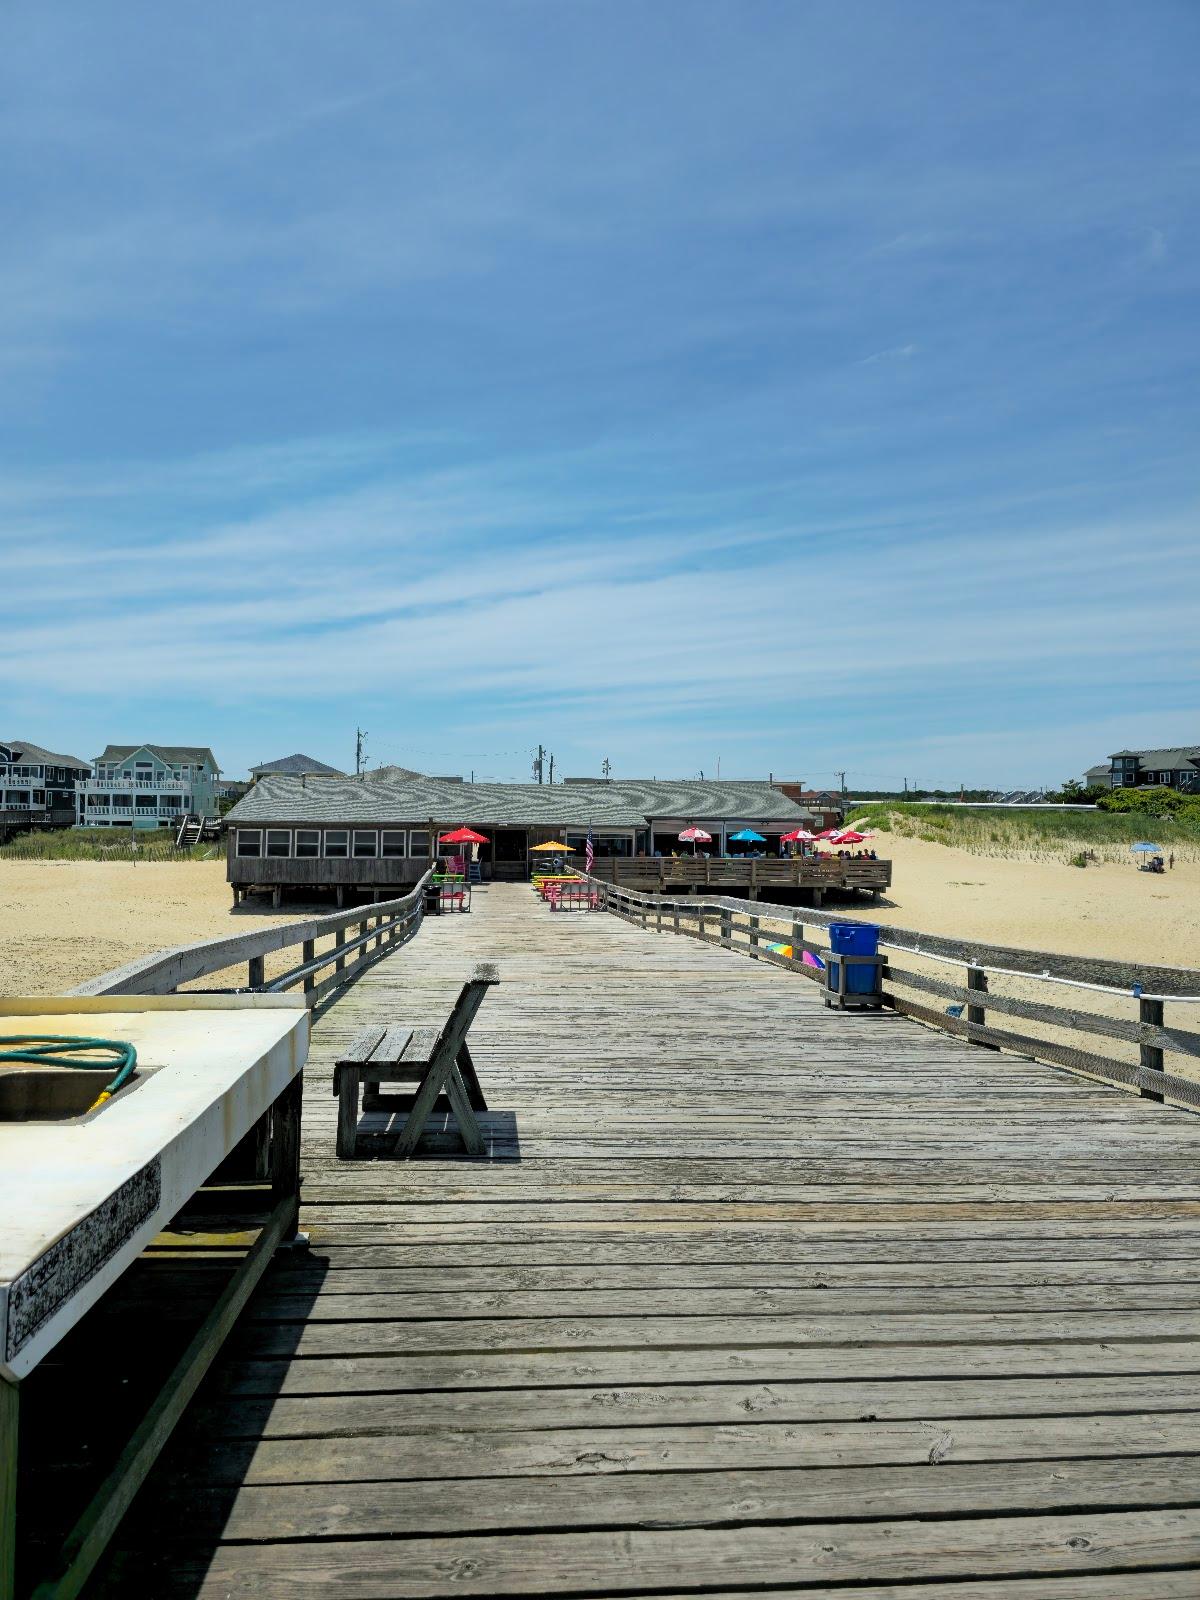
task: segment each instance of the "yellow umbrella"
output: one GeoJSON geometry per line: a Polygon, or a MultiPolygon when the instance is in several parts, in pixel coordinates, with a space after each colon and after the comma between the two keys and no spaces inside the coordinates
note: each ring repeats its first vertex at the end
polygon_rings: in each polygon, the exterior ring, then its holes
{"type": "Polygon", "coordinates": [[[564,854],[570,853],[570,845],[557,841],[549,841],[532,847],[531,853],[540,852],[564,854]]]}

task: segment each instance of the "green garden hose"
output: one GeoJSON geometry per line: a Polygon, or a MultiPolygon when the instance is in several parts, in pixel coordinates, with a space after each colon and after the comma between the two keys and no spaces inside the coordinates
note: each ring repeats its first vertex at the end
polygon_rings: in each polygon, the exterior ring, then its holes
{"type": "Polygon", "coordinates": [[[109,1099],[128,1082],[134,1073],[137,1061],[136,1049],[131,1043],[91,1037],[40,1035],[0,1037],[0,1046],[9,1047],[0,1050],[0,1065],[8,1063],[29,1063],[35,1066],[95,1070],[108,1064],[105,1060],[95,1060],[95,1053],[116,1058],[119,1063],[117,1072],[88,1111],[94,1110],[109,1099]],[[72,1055],[73,1051],[87,1051],[91,1056],[72,1055]]]}

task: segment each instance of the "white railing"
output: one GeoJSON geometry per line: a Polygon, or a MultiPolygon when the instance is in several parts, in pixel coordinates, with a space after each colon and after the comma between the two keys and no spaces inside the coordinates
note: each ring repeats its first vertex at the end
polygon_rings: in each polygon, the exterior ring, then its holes
{"type": "Polygon", "coordinates": [[[83,826],[92,821],[109,820],[151,819],[160,820],[165,823],[175,823],[186,814],[183,807],[160,808],[123,806],[119,807],[107,807],[91,806],[77,812],[83,826]]]}
{"type": "Polygon", "coordinates": [[[123,793],[137,791],[146,792],[187,793],[193,786],[191,780],[128,777],[122,776],[109,779],[101,778],[82,780],[76,784],[77,790],[84,793],[115,792],[123,793]]]}

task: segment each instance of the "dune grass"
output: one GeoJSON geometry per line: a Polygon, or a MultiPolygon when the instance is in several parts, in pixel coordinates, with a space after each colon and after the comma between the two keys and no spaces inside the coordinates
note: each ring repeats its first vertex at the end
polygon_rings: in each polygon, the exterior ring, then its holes
{"type": "Polygon", "coordinates": [[[225,854],[223,844],[217,840],[184,849],[175,848],[174,831],[166,829],[146,830],[75,829],[23,833],[0,845],[0,860],[53,861],[183,862],[219,859],[225,854]]]}
{"type": "Polygon", "coordinates": [[[853,808],[853,819],[863,818],[880,833],[944,844],[980,856],[1069,861],[1087,850],[1103,861],[1129,861],[1131,844],[1150,840],[1184,860],[1200,860],[1200,825],[1190,820],[1157,818],[1128,813],[1072,811],[1058,808],[1043,810],[972,810],[902,802],[875,802],[853,808]]]}

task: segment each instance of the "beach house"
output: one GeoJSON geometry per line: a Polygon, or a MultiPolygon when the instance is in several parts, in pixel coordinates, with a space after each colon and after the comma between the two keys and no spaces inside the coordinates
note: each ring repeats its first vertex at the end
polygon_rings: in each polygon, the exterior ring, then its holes
{"type": "Polygon", "coordinates": [[[1200,794],[1200,743],[1188,746],[1142,750],[1123,749],[1111,755],[1106,769],[1089,769],[1086,778],[1089,783],[1106,782],[1111,788],[1150,786],[1170,787],[1186,793],[1200,794]]]}
{"type": "Polygon", "coordinates": [[[210,748],[148,744],[136,745],[109,744],[92,762],[92,775],[76,785],[77,817],[79,826],[148,829],[177,826],[183,816],[216,816],[216,791],[220,770],[210,748]]]}
{"type": "Polygon", "coordinates": [[[16,739],[0,742],[0,840],[19,832],[37,829],[70,827],[76,820],[75,782],[89,775],[89,764],[77,757],[52,752],[29,741],[16,739]]]}

